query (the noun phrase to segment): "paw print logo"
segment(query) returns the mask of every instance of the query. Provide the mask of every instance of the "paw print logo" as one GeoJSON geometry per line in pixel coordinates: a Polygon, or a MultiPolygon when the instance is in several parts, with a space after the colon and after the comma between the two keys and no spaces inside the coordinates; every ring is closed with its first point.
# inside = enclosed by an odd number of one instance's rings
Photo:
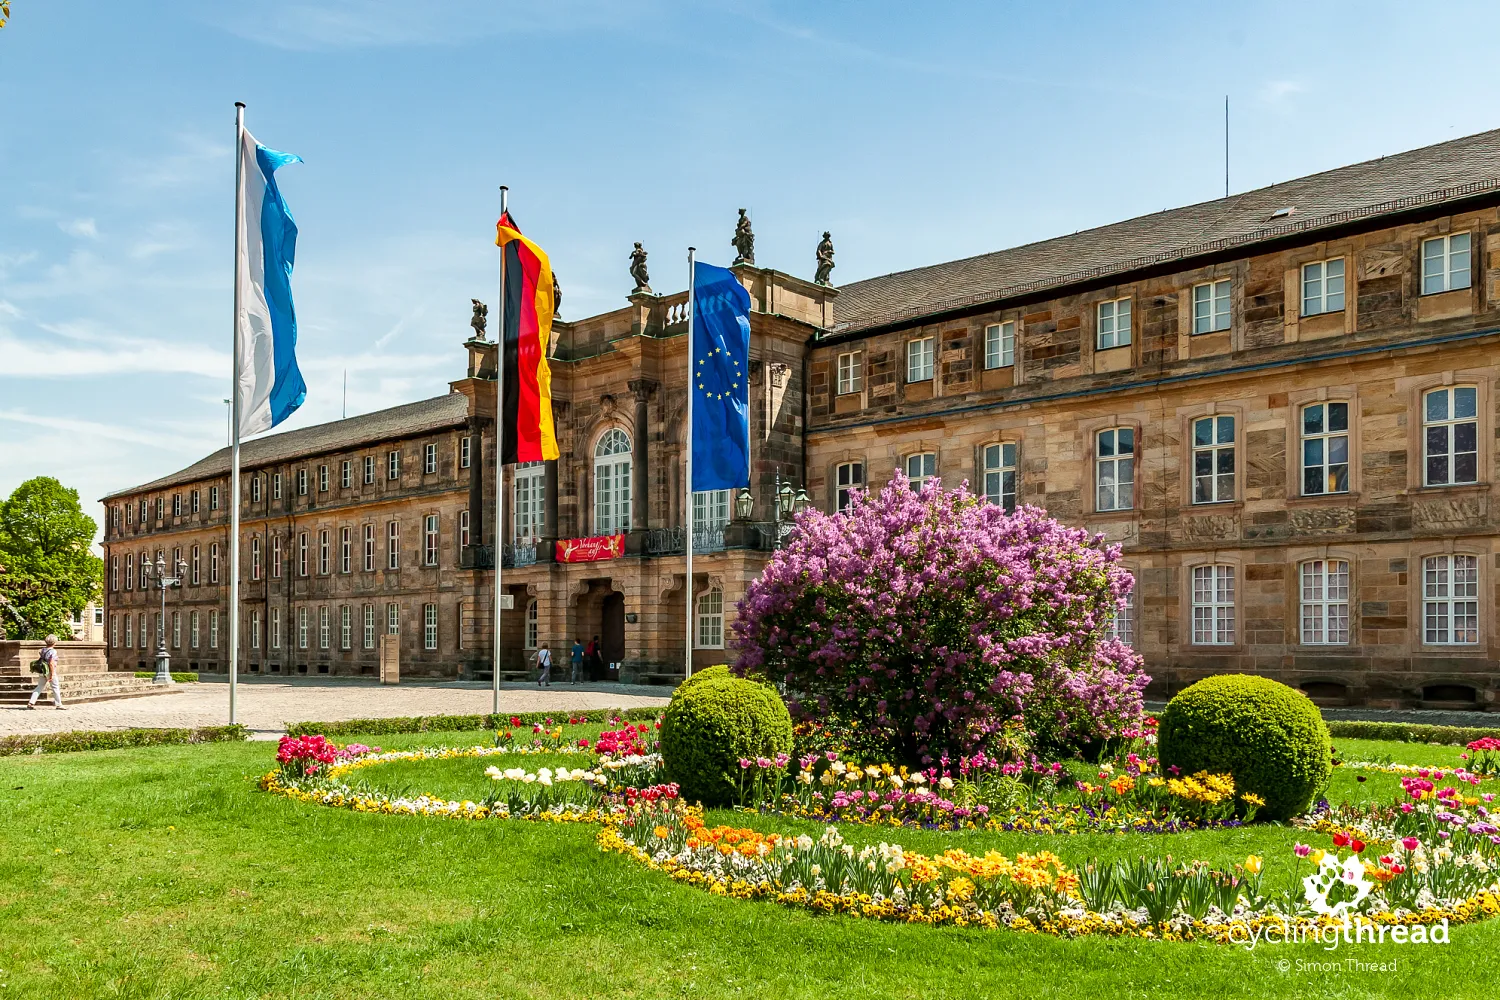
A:
{"type": "Polygon", "coordinates": [[[1352,854],[1341,863],[1332,852],[1324,855],[1315,871],[1303,879],[1305,900],[1315,913],[1344,919],[1362,903],[1374,887],[1366,880],[1364,864],[1358,854],[1352,854]],[[1332,896],[1338,901],[1329,902],[1332,896]]]}

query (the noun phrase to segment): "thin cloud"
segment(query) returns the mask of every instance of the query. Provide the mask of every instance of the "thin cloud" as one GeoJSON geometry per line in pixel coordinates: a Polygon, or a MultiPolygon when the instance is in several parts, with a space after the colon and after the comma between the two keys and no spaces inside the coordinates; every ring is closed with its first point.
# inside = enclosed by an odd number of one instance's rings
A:
{"type": "Polygon", "coordinates": [[[1293,97],[1307,90],[1303,84],[1294,80],[1272,80],[1263,84],[1257,92],[1257,98],[1261,103],[1269,105],[1279,105],[1289,102],[1293,97]]]}
{"type": "Polygon", "coordinates": [[[94,218],[79,219],[60,221],[57,224],[60,230],[66,234],[78,238],[97,240],[99,236],[94,218]]]}

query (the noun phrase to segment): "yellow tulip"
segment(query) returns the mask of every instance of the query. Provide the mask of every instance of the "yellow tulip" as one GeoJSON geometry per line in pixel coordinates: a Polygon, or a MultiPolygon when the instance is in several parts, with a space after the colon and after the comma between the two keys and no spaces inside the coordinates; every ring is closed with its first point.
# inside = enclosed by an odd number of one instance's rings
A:
{"type": "Polygon", "coordinates": [[[1259,856],[1253,854],[1248,856],[1244,864],[1244,869],[1252,875],[1260,873],[1263,863],[1263,859],[1259,856]]]}

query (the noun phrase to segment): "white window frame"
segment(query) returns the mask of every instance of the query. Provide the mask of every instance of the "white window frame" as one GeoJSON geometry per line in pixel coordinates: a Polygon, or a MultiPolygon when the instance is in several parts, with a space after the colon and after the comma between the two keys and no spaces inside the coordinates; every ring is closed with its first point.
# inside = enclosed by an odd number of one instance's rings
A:
{"type": "Polygon", "coordinates": [[[440,525],[439,514],[429,514],[424,517],[424,566],[433,567],[438,565],[439,557],[439,537],[440,525]]]}
{"type": "Polygon", "coordinates": [[[280,535],[272,535],[270,575],[273,578],[281,578],[283,571],[283,552],[282,539],[280,535]]]}
{"type": "Polygon", "coordinates": [[[700,595],[697,602],[697,618],[695,634],[697,648],[718,649],[724,648],[724,603],[722,590],[716,587],[700,595]]]}
{"type": "Polygon", "coordinates": [[[259,536],[252,536],[250,548],[251,550],[251,577],[252,581],[256,581],[260,580],[262,572],[262,557],[261,540],[259,536]]]}
{"type": "Polygon", "coordinates": [[[340,466],[341,478],[340,480],[342,489],[348,489],[352,487],[353,481],[352,460],[345,459],[341,461],[341,468],[340,466]]]}
{"type": "Polygon", "coordinates": [[[172,616],[172,648],[176,649],[180,649],[182,644],[182,617],[180,611],[175,610],[171,612],[172,616]]]}
{"type": "Polygon", "coordinates": [[[319,607],[319,650],[328,650],[331,646],[331,612],[329,606],[324,605],[319,607]]]}
{"type": "Polygon", "coordinates": [[[537,599],[533,598],[528,600],[525,609],[525,622],[523,643],[525,649],[537,649],[539,640],[539,604],[537,599]]]}
{"type": "Polygon", "coordinates": [[[1216,414],[1191,419],[1189,428],[1192,468],[1192,502],[1196,505],[1232,502],[1236,496],[1237,458],[1235,441],[1236,433],[1236,418],[1230,414],[1216,414]],[[1200,471],[1205,464],[1208,472],[1200,471]]]}
{"type": "Polygon", "coordinates": [[[375,568],[375,545],[374,526],[371,522],[363,525],[363,571],[368,572],[373,572],[375,568]]]}
{"type": "Polygon", "coordinates": [[[372,456],[364,456],[363,461],[363,483],[367,485],[375,483],[375,458],[372,456]]]}
{"type": "Polygon", "coordinates": [[[189,495],[189,510],[191,514],[196,514],[200,513],[200,495],[201,491],[198,489],[192,489],[189,495]]]}
{"type": "Polygon", "coordinates": [[[349,574],[352,569],[352,528],[348,526],[340,526],[340,545],[339,556],[340,573],[349,574]]]}
{"type": "Polygon", "coordinates": [[[1350,492],[1350,414],[1352,402],[1344,400],[1324,400],[1303,405],[1299,415],[1298,428],[1301,444],[1299,451],[1301,467],[1301,496],[1335,495],[1350,492]],[[1343,462],[1331,461],[1337,449],[1342,449],[1343,462]],[[1334,427],[1336,413],[1342,413],[1342,428],[1334,427]],[[1340,468],[1342,471],[1342,488],[1338,488],[1340,468]],[[1310,428],[1308,422],[1316,419],[1316,424],[1310,428]]]}
{"type": "Polygon", "coordinates": [[[840,395],[858,393],[862,387],[862,367],[859,351],[839,353],[836,364],[837,380],[836,393],[840,395]]]}
{"type": "Polygon", "coordinates": [[[935,337],[930,336],[906,341],[907,374],[906,381],[909,384],[933,380],[935,367],[935,337]]]}
{"type": "Polygon", "coordinates": [[[1014,366],[1015,340],[1015,320],[986,325],[984,344],[984,366],[988,370],[1014,366]]]}
{"type": "Polygon", "coordinates": [[[1106,627],[1106,635],[1119,641],[1125,645],[1134,648],[1135,644],[1134,626],[1135,620],[1135,589],[1134,585],[1120,600],[1106,627]]]}
{"type": "Polygon", "coordinates": [[[461,550],[469,546],[470,542],[470,511],[466,509],[459,512],[458,523],[458,545],[461,550]]]}
{"type": "Polygon", "coordinates": [[[597,442],[594,451],[594,525],[596,535],[610,535],[631,531],[632,445],[630,437],[620,428],[610,428],[597,442]]]}
{"type": "Polygon", "coordinates": [[[177,518],[182,516],[182,493],[174,493],[172,497],[172,517],[177,518]]]}
{"type": "Polygon", "coordinates": [[[1213,564],[1192,567],[1190,597],[1192,604],[1192,644],[1226,646],[1235,644],[1236,613],[1235,604],[1235,567],[1227,564],[1213,564]]]}
{"type": "Polygon", "coordinates": [[[1458,553],[1427,556],[1422,559],[1422,613],[1423,644],[1430,646],[1476,646],[1479,642],[1479,561],[1476,555],[1458,553]]]}
{"type": "Polygon", "coordinates": [[[271,613],[271,639],[270,648],[274,650],[281,650],[282,634],[280,608],[272,608],[271,613]]]}
{"type": "Polygon", "coordinates": [[[375,649],[375,604],[364,604],[362,612],[363,636],[363,648],[367,650],[375,649]]]}
{"type": "Polygon", "coordinates": [[[1134,510],[1134,474],[1136,467],[1136,436],[1134,427],[1117,426],[1099,430],[1094,433],[1095,452],[1094,463],[1095,510],[1099,512],[1134,510]],[[1130,450],[1121,452],[1122,445],[1130,450]],[[1122,436],[1129,439],[1122,442],[1122,436]],[[1126,474],[1122,477],[1122,468],[1126,474]]]}
{"type": "Polygon", "coordinates": [[[693,527],[695,532],[710,531],[723,528],[730,523],[730,489],[709,491],[695,491],[693,495],[693,527]]]}
{"type": "Polygon", "coordinates": [[[392,634],[399,635],[401,630],[400,613],[400,604],[396,602],[388,602],[386,606],[386,630],[387,634],[392,634]]]}
{"type": "Polygon", "coordinates": [[[209,649],[217,649],[219,646],[219,613],[217,609],[209,609],[209,649]]]}
{"type": "Polygon", "coordinates": [[[437,447],[435,443],[426,443],[424,446],[423,469],[424,475],[432,475],[437,473],[437,447]]]}
{"type": "Polygon", "coordinates": [[[123,647],[127,649],[133,648],[134,632],[134,615],[128,613],[123,616],[124,620],[124,642],[123,647]]]}
{"type": "Polygon", "coordinates": [[[340,605],[340,649],[349,651],[352,647],[352,608],[348,605],[340,605]]]}
{"type": "Polygon", "coordinates": [[[319,465],[319,475],[318,479],[319,485],[319,493],[328,492],[330,487],[330,481],[329,466],[325,463],[319,465]]]}
{"type": "Polygon", "coordinates": [[[257,609],[253,609],[250,615],[250,648],[258,651],[261,647],[261,624],[260,611],[257,609]]]}
{"type": "Polygon", "coordinates": [[[1473,240],[1471,232],[1461,232],[1425,239],[1421,243],[1420,259],[1421,277],[1421,295],[1429,295],[1470,288],[1472,283],[1472,260],[1473,240]]]}
{"type": "Polygon", "coordinates": [[[201,549],[198,544],[194,544],[190,550],[190,580],[192,585],[196,586],[200,585],[201,577],[200,567],[201,567],[200,557],[201,549]]]}
{"type": "Polygon", "coordinates": [[[1194,285],[1192,290],[1193,336],[1230,330],[1232,324],[1232,281],[1228,279],[1220,279],[1194,285]]]}
{"type": "Polygon", "coordinates": [[[425,603],[424,608],[424,650],[433,651],[438,650],[438,605],[434,603],[425,603]]]}
{"type": "Polygon", "coordinates": [[[1342,256],[1303,264],[1301,268],[1301,315],[1305,317],[1344,311],[1346,300],[1346,262],[1342,256]]]}
{"type": "Polygon", "coordinates": [[[1340,559],[1315,559],[1303,561],[1298,568],[1300,639],[1302,645],[1335,646],[1348,645],[1350,640],[1350,567],[1348,561],[1340,559]]]}
{"type": "Polygon", "coordinates": [[[197,650],[200,646],[200,618],[198,610],[194,609],[189,612],[189,641],[190,649],[197,650]]]}
{"type": "Polygon", "coordinates": [[[297,470],[296,475],[297,496],[307,496],[309,491],[309,483],[307,469],[303,468],[297,470]]]}
{"type": "Polygon", "coordinates": [[[864,463],[859,461],[839,463],[835,470],[835,511],[843,511],[849,506],[855,493],[865,490],[864,475],[864,463]]]}
{"type": "Polygon", "coordinates": [[[210,584],[218,584],[220,581],[220,571],[219,546],[217,542],[211,542],[209,548],[209,580],[210,584]]]}
{"type": "Polygon", "coordinates": [[[252,503],[260,503],[262,495],[262,477],[258,475],[253,475],[250,480],[250,499],[252,503]]]}
{"type": "Polygon", "coordinates": [[[1008,512],[1014,511],[1017,505],[1018,480],[1017,461],[1017,444],[1013,442],[1000,442],[984,446],[983,454],[984,493],[986,500],[1001,507],[1008,512]]]}
{"type": "Polygon", "coordinates": [[[307,606],[298,607],[296,612],[298,649],[305,650],[309,648],[309,616],[307,606]]]}
{"type": "Polygon", "coordinates": [[[937,456],[935,452],[920,452],[906,455],[903,460],[903,469],[912,490],[919,491],[929,479],[937,478],[937,456]]]}
{"type": "Polygon", "coordinates": [[[1479,480],[1479,414],[1480,394],[1476,385],[1451,385],[1427,390],[1421,396],[1422,434],[1422,473],[1424,486],[1448,486],[1476,484],[1479,480]],[[1459,451],[1457,440],[1460,428],[1472,424],[1473,448],[1459,451]],[[1457,471],[1459,459],[1470,455],[1473,467],[1472,477],[1459,479],[1457,471]],[[1471,414],[1457,416],[1461,394],[1468,394],[1473,403],[1471,414]],[[1440,454],[1433,451],[1433,430],[1442,429],[1445,450],[1440,454]],[[1443,397],[1443,416],[1439,419],[1432,416],[1432,399],[1443,397]],[[1440,480],[1433,477],[1433,462],[1436,458],[1443,461],[1444,476],[1440,480]]]}
{"type": "Polygon", "coordinates": [[[538,461],[516,464],[513,477],[513,540],[518,543],[534,543],[542,537],[545,529],[545,462],[538,461]]]}
{"type": "Polygon", "coordinates": [[[387,462],[387,480],[392,482],[400,479],[401,454],[399,450],[393,450],[388,453],[387,462]]]}
{"type": "Polygon", "coordinates": [[[331,556],[329,534],[328,529],[320,529],[318,545],[319,545],[318,554],[319,575],[329,575],[331,566],[331,556]]]}
{"type": "Polygon", "coordinates": [[[113,614],[109,616],[110,624],[110,648],[119,648],[119,615],[113,614]]]}
{"type": "Polygon", "coordinates": [[[459,440],[459,468],[466,469],[471,467],[472,439],[470,435],[462,435],[459,440]]]}
{"type": "Polygon", "coordinates": [[[1108,350],[1132,344],[1133,314],[1131,297],[1099,302],[1096,308],[1096,350],[1108,350]]]}
{"type": "Polygon", "coordinates": [[[283,495],[282,486],[282,475],[279,471],[272,475],[272,499],[277,500],[281,500],[283,495]]]}
{"type": "Polygon", "coordinates": [[[309,561],[309,541],[307,532],[300,532],[298,538],[298,576],[303,577],[308,577],[309,561]]]}
{"type": "Polygon", "coordinates": [[[387,570],[398,570],[400,566],[400,547],[399,520],[392,520],[388,522],[387,539],[387,570]]]}

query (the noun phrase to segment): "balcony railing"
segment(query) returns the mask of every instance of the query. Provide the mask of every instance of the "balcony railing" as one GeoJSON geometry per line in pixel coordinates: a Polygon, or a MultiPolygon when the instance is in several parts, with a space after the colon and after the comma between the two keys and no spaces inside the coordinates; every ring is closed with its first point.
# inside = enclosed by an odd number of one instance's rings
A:
{"type": "MultiPolygon", "coordinates": [[[[667,528],[651,529],[646,535],[646,553],[653,556],[680,554],[686,551],[686,529],[682,526],[667,528]]],[[[722,551],[726,548],[723,525],[711,527],[694,527],[694,553],[705,553],[722,551]]]]}
{"type": "Polygon", "coordinates": [[[503,567],[508,568],[522,567],[532,565],[537,562],[537,542],[533,540],[522,540],[504,546],[502,551],[503,567]]]}

